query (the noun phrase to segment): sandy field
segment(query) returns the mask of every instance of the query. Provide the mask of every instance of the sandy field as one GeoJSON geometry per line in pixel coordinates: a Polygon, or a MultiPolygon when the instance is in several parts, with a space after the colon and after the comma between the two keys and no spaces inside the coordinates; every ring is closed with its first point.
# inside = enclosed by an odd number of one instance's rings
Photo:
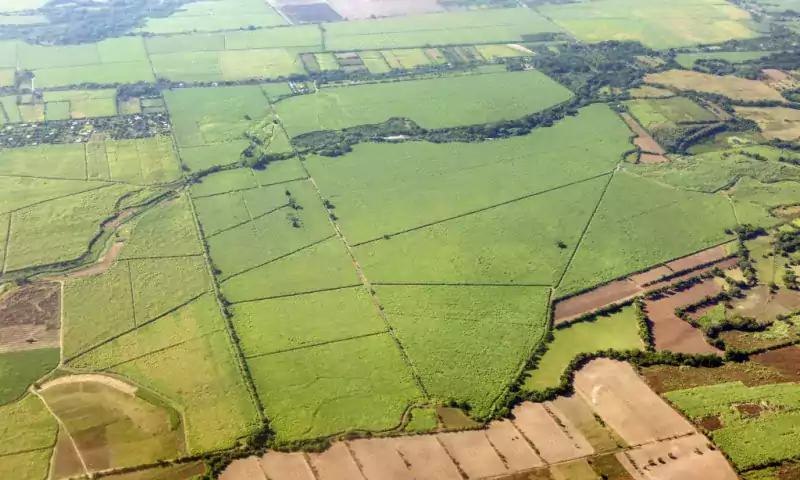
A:
{"type": "Polygon", "coordinates": [[[365,439],[349,442],[349,446],[366,480],[413,480],[414,476],[408,468],[400,455],[394,447],[392,440],[388,439],[365,439]]]}
{"type": "Polygon", "coordinates": [[[800,111],[794,109],[779,107],[734,107],[737,113],[745,118],[756,122],[761,130],[764,137],[768,139],[793,140],[800,137],[800,111]]]}
{"type": "Polygon", "coordinates": [[[249,457],[247,458],[238,460],[230,464],[222,474],[219,480],[267,480],[260,465],[258,457],[249,457]]]}
{"type": "Polygon", "coordinates": [[[462,471],[471,479],[476,479],[500,475],[508,472],[505,466],[482,430],[440,434],[439,439],[450,455],[458,464],[462,471]]]}
{"type": "Polygon", "coordinates": [[[526,470],[542,466],[544,463],[536,453],[526,439],[510,420],[493,421],[486,431],[486,436],[490,442],[503,458],[507,466],[510,471],[517,471],[526,470]]]}
{"type": "Polygon", "coordinates": [[[403,459],[415,478],[422,479],[462,480],[461,475],[442,445],[434,435],[418,435],[393,439],[392,442],[396,450],[403,459]]]}
{"type": "Polygon", "coordinates": [[[313,473],[305,458],[304,453],[294,453],[276,454],[270,453],[266,454],[259,460],[262,469],[270,480],[315,480],[313,473]]]}
{"type": "Polygon", "coordinates": [[[594,450],[586,438],[569,422],[562,422],[563,426],[559,424],[543,404],[526,403],[520,405],[514,409],[514,422],[518,429],[533,443],[542,459],[549,463],[561,462],[594,454],[594,450]]]}
{"type": "Polygon", "coordinates": [[[738,477],[720,452],[709,448],[708,441],[702,434],[692,435],[648,445],[626,452],[617,454],[617,458],[636,480],[736,480],[738,477]]]}
{"type": "Polygon", "coordinates": [[[334,444],[331,448],[320,454],[308,454],[310,464],[317,473],[318,480],[364,480],[354,459],[351,454],[346,444],[340,442],[334,444]]]}

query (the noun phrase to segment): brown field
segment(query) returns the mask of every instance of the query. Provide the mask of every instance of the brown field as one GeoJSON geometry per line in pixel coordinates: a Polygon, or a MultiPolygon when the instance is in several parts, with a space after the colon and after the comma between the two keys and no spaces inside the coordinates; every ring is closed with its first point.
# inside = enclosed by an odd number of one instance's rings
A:
{"type": "MultiPolygon", "coordinates": [[[[707,385],[740,381],[748,386],[754,386],[792,381],[792,377],[784,376],[778,367],[768,364],[768,360],[761,362],[759,358],[776,352],[780,352],[787,349],[783,349],[752,357],[753,362],[737,363],[727,363],[719,367],[713,368],[704,367],[694,368],[678,366],[661,365],[643,368],[641,372],[646,381],[655,392],[659,394],[707,385]]],[[[790,358],[789,361],[800,360],[800,350],[795,358],[790,358]]],[[[790,369],[795,368],[789,364],[790,369]]]]}
{"type": "Polygon", "coordinates": [[[790,74],[776,69],[764,69],[763,72],[764,78],[764,82],[771,87],[779,91],[796,89],[798,85],[798,80],[790,74]]]}
{"type": "Polygon", "coordinates": [[[560,301],[555,305],[554,320],[555,325],[566,323],[582,314],[590,312],[611,304],[618,303],[636,296],[643,293],[643,289],[627,279],[615,281],[585,293],[560,301]]]}
{"type": "Polygon", "coordinates": [[[751,360],[758,364],[766,366],[777,371],[785,378],[789,381],[800,382],[800,346],[792,346],[767,352],[751,357],[751,360]]]}
{"type": "Polygon", "coordinates": [[[65,434],[63,430],[60,430],[57,439],[53,456],[51,460],[51,478],[59,479],[83,475],[87,473],[82,464],[73,444],[68,435],[65,434]]]}
{"type": "Polygon", "coordinates": [[[701,275],[717,268],[728,271],[734,268],[738,265],[738,258],[731,258],[729,259],[725,259],[717,263],[693,270],[661,282],[657,282],[650,285],[648,289],[655,289],[684,280],[701,275]]]}
{"type": "Polygon", "coordinates": [[[114,475],[112,480],[190,480],[205,473],[205,465],[202,461],[197,463],[187,463],[156,468],[119,475],[114,475]]]}
{"type": "Polygon", "coordinates": [[[774,320],[776,316],[790,313],[800,309],[800,293],[793,291],[782,289],[773,294],[767,285],[760,285],[748,291],[745,299],[736,299],[732,304],[734,313],[742,316],[753,317],[760,322],[768,322],[774,320]]]}
{"type": "Polygon", "coordinates": [[[567,421],[560,425],[543,404],[523,403],[514,409],[514,422],[518,429],[533,443],[542,459],[548,463],[561,462],[590,455],[595,451],[589,442],[574,425],[567,421]]]}
{"type": "Polygon", "coordinates": [[[0,352],[59,347],[61,296],[61,286],[56,283],[39,283],[13,290],[3,296],[0,302],[0,352]]]}
{"type": "Polygon", "coordinates": [[[407,465],[414,478],[421,479],[462,480],[461,475],[442,445],[435,436],[427,435],[400,437],[393,440],[394,446],[407,465]]]}
{"type": "Polygon", "coordinates": [[[568,397],[559,397],[554,401],[546,403],[548,409],[563,423],[569,423],[575,426],[591,445],[597,453],[609,452],[619,448],[618,442],[609,431],[598,422],[592,411],[583,399],[576,395],[568,397]]]}
{"type": "Polygon", "coordinates": [[[303,453],[270,454],[266,454],[259,460],[262,470],[270,480],[315,480],[314,474],[307,462],[303,453]]]}
{"type": "Polygon", "coordinates": [[[641,287],[643,287],[675,272],[666,266],[660,266],[639,274],[631,275],[630,280],[641,287]]]}
{"type": "Polygon", "coordinates": [[[639,163],[644,164],[659,164],[668,163],[669,159],[664,155],[659,155],[648,153],[642,153],[639,158],[639,163]]]}
{"type": "Polygon", "coordinates": [[[708,441],[703,435],[696,434],[675,439],[646,445],[640,448],[617,454],[619,460],[636,480],[679,480],[692,479],[715,480],[734,480],[738,478],[736,474],[719,451],[709,448],[708,441]]]}
{"type": "Polygon", "coordinates": [[[247,458],[238,460],[230,464],[220,476],[220,480],[267,480],[260,465],[258,457],[249,457],[247,458]]]}
{"type": "Polygon", "coordinates": [[[496,450],[502,455],[504,461],[509,470],[514,471],[519,471],[526,470],[542,466],[543,462],[539,457],[525,438],[509,419],[492,422],[486,432],[487,437],[496,450]]]}
{"type": "Polygon", "coordinates": [[[341,17],[348,20],[361,19],[367,19],[373,17],[386,17],[419,14],[444,11],[436,0],[329,0],[328,2],[341,17]]]}
{"type": "Polygon", "coordinates": [[[793,140],[800,137],[800,111],[794,109],[781,107],[735,107],[736,113],[747,119],[754,121],[759,127],[764,137],[768,139],[793,140]]]}
{"type": "Polygon", "coordinates": [[[746,352],[758,351],[764,349],[769,349],[796,343],[800,340],[800,328],[791,325],[785,335],[775,336],[759,332],[731,331],[721,332],[720,337],[727,347],[734,348],[741,351],[746,352]]]}
{"type": "Polygon", "coordinates": [[[61,278],[68,279],[85,278],[99,275],[104,273],[109,270],[116,260],[121,252],[124,242],[115,242],[105,255],[101,256],[95,264],[87,268],[72,272],[65,275],[61,278]]]}
{"type": "Polygon", "coordinates": [[[467,431],[454,433],[441,434],[437,436],[448,452],[468,478],[473,479],[495,476],[507,473],[507,469],[483,431],[467,431]]]}
{"type": "Polygon", "coordinates": [[[551,475],[554,480],[598,480],[599,478],[586,459],[571,462],[557,465],[551,467],[551,475]]]}
{"type": "Polygon", "coordinates": [[[628,364],[607,359],[597,359],[592,361],[576,373],[574,383],[576,392],[593,408],[596,413],[630,445],[638,445],[694,432],[695,428],[653,392],[628,364]]]}
{"type": "Polygon", "coordinates": [[[318,480],[361,480],[363,478],[354,459],[345,443],[340,442],[334,444],[331,448],[320,454],[309,454],[309,461],[317,475],[318,480]]]}
{"type": "Polygon", "coordinates": [[[626,113],[622,113],[620,116],[634,133],[635,133],[639,136],[633,140],[634,144],[640,148],[643,152],[661,155],[665,154],[666,152],[632,116],[626,113]]]}
{"type": "Polygon", "coordinates": [[[414,477],[400,455],[395,448],[391,439],[364,439],[349,442],[350,449],[364,476],[368,480],[394,479],[401,480],[412,480],[414,477]]]}
{"type": "Polygon", "coordinates": [[[648,83],[670,87],[682,90],[692,90],[723,95],[733,99],[750,101],[763,100],[785,101],[779,92],[760,81],[731,76],[718,76],[687,70],[670,70],[645,76],[644,81],[648,83]]]}
{"type": "Polygon", "coordinates": [[[700,331],[684,320],[676,316],[674,312],[677,307],[693,304],[707,296],[713,296],[722,290],[719,284],[712,278],[692,288],[662,299],[646,302],[648,315],[653,325],[653,333],[656,350],[667,350],[679,353],[710,353],[721,354],[721,352],[707,343],[701,331],[700,331]]]}
{"type": "Polygon", "coordinates": [[[588,460],[593,469],[604,479],[613,480],[633,480],[633,478],[613,453],[595,457],[588,460]]]}
{"type": "Polygon", "coordinates": [[[727,256],[727,252],[723,246],[717,246],[667,263],[667,267],[676,272],[697,268],[698,266],[720,261],[727,256]]]}
{"type": "Polygon", "coordinates": [[[672,91],[651,86],[645,85],[637,88],[630,89],[628,93],[634,98],[639,98],[643,99],[650,98],[666,98],[676,96],[672,91]]]}

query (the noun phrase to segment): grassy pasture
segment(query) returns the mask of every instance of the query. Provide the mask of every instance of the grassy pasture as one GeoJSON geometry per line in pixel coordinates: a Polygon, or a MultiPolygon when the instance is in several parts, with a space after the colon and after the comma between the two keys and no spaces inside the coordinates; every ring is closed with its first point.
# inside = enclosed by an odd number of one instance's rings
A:
{"type": "Polygon", "coordinates": [[[152,138],[107,140],[105,146],[110,172],[111,180],[147,185],[169,183],[179,179],[182,175],[179,163],[175,156],[173,143],[171,136],[157,136],[152,138]]]}
{"type": "Polygon", "coordinates": [[[234,50],[216,52],[189,52],[158,54],[151,55],[153,69],[158,77],[162,77],[175,81],[203,82],[216,81],[235,81],[253,78],[279,78],[306,73],[298,57],[286,49],[275,48],[275,49],[234,50]]]}
{"type": "MultiPolygon", "coordinates": [[[[258,421],[256,412],[233,357],[232,348],[225,332],[217,332],[186,341],[181,340],[170,348],[153,351],[143,333],[136,337],[124,336],[116,342],[136,341],[142,353],[153,352],[143,356],[135,356],[125,363],[114,366],[111,370],[159,393],[174,402],[183,415],[186,434],[186,449],[189,454],[197,454],[230,447],[236,439],[246,435],[257,426],[258,421]],[[185,371],[190,365],[194,374],[176,376],[175,372],[185,371]]],[[[158,331],[147,332],[157,336],[148,338],[157,342],[158,331]]]]}
{"type": "Polygon", "coordinates": [[[31,384],[51,371],[58,365],[60,352],[58,348],[49,348],[6,353],[0,354],[0,378],[4,379],[0,387],[0,405],[9,403],[22,397],[31,384]]]}
{"type": "Polygon", "coordinates": [[[426,128],[435,128],[483,123],[516,118],[539,111],[569,99],[572,95],[569,91],[538,71],[476,75],[370,84],[322,89],[315,94],[292,97],[279,102],[276,107],[288,133],[293,136],[320,130],[336,130],[359,125],[381,123],[392,117],[407,117],[426,128]],[[465,102],[464,98],[480,98],[480,102],[465,102]]]}
{"type": "Polygon", "coordinates": [[[201,255],[203,251],[200,243],[188,197],[184,195],[176,199],[172,203],[157,205],[137,220],[131,238],[127,240],[121,254],[121,258],[150,258],[192,255],[201,255]]]}
{"type": "Polygon", "coordinates": [[[95,84],[108,85],[142,82],[154,82],[155,80],[151,67],[145,60],[135,62],[128,62],[79,66],[50,68],[44,68],[35,70],[37,88],[50,88],[91,83],[95,84]]]}
{"type": "Polygon", "coordinates": [[[181,161],[193,171],[200,171],[208,169],[212,167],[231,164],[240,161],[242,152],[248,147],[249,143],[243,139],[235,139],[230,141],[213,144],[188,147],[184,147],[179,150],[181,161]]]}
{"type": "Polygon", "coordinates": [[[182,453],[182,432],[178,425],[171,424],[169,411],[147,402],[136,396],[99,383],[85,382],[55,386],[41,392],[51,409],[65,426],[91,471],[135,466],[154,462],[158,460],[174,458],[182,453]]]}
{"type": "Polygon", "coordinates": [[[161,34],[198,31],[202,32],[207,31],[244,29],[251,27],[268,27],[284,25],[286,22],[281,15],[272,8],[268,3],[255,0],[236,0],[216,1],[212,0],[185,4],[175,13],[167,17],[148,19],[146,25],[138,30],[154,34],[161,34]]]}
{"type": "Polygon", "coordinates": [[[5,478],[13,478],[16,480],[40,480],[47,477],[49,469],[52,452],[46,449],[29,452],[0,456],[0,477],[5,478]]]}
{"type": "Polygon", "coordinates": [[[96,189],[103,184],[74,180],[56,180],[25,177],[0,177],[0,212],[8,212],[22,208],[28,205],[37,204],[61,197],[65,197],[96,189]]]}
{"type": "Polygon", "coordinates": [[[280,440],[290,440],[319,437],[355,429],[377,431],[393,429],[399,426],[402,415],[408,405],[420,399],[421,395],[408,368],[404,363],[395,343],[387,333],[249,359],[248,364],[271,425],[280,440]]]}
{"type": "Polygon", "coordinates": [[[236,86],[234,87],[202,88],[187,88],[164,91],[164,95],[174,128],[174,133],[177,144],[181,147],[217,143],[241,138],[243,132],[258,121],[269,115],[271,111],[267,100],[258,86],[236,86]]]}
{"type": "Polygon", "coordinates": [[[751,60],[757,60],[768,56],[774,52],[757,51],[749,52],[728,52],[713,51],[709,52],[689,53],[680,53],[676,55],[675,59],[683,68],[691,69],[698,60],[722,60],[731,63],[739,63],[751,60]]]}
{"type": "Polygon", "coordinates": [[[575,356],[581,353],[588,353],[610,349],[620,350],[641,349],[643,345],[638,333],[639,329],[633,305],[617,313],[606,316],[600,316],[595,321],[577,323],[566,328],[554,331],[554,340],[548,344],[547,352],[539,359],[535,369],[526,370],[526,378],[524,384],[524,388],[529,391],[536,391],[559,386],[561,376],[565,369],[575,356]]]}
{"type": "Polygon", "coordinates": [[[281,208],[288,210],[290,197],[285,194],[286,190],[291,188],[291,184],[271,187],[257,188],[240,191],[236,191],[211,197],[198,198],[195,202],[198,217],[206,235],[210,236],[254,220],[281,208]]]}
{"type": "Polygon", "coordinates": [[[558,289],[558,296],[564,296],[654,265],[704,249],[731,239],[723,230],[737,226],[737,222],[730,204],[724,196],[685,191],[669,187],[623,172],[618,172],[614,176],[593,220],[590,224],[558,289]]]}
{"type": "Polygon", "coordinates": [[[131,186],[119,184],[107,187],[22,209],[12,215],[11,235],[8,242],[6,270],[10,271],[38,265],[50,264],[77,259],[87,251],[92,237],[100,231],[100,224],[114,213],[115,202],[126,193],[134,190],[131,186]]]}
{"type": "Polygon", "coordinates": [[[256,188],[258,185],[252,170],[245,168],[226,170],[218,172],[203,178],[201,182],[194,184],[191,190],[194,198],[199,199],[205,197],[217,196],[227,193],[256,188]]]}
{"type": "Polygon", "coordinates": [[[422,49],[401,49],[397,50],[382,51],[382,53],[390,67],[400,69],[411,70],[417,67],[429,65],[431,62],[422,49]]]}
{"type": "Polygon", "coordinates": [[[0,458],[9,454],[39,449],[50,449],[55,443],[58,426],[56,421],[47,410],[45,406],[40,399],[32,395],[27,395],[18,401],[7,405],[0,406],[0,436],[4,441],[0,447],[0,458]]]}
{"type": "Polygon", "coordinates": [[[147,322],[167,313],[191,300],[212,289],[210,279],[206,268],[205,261],[202,257],[177,257],[179,258],[161,259],[131,260],[129,264],[130,283],[133,294],[134,319],[137,325],[147,322]]]}
{"type": "Polygon", "coordinates": [[[477,45],[476,47],[481,56],[485,59],[490,61],[497,59],[514,57],[530,55],[524,51],[502,44],[497,45],[477,45]]]}
{"type": "Polygon", "coordinates": [[[644,81],[653,84],[660,85],[681,90],[692,90],[722,95],[733,99],[750,101],[767,100],[783,101],[781,94],[775,89],[760,81],[731,76],[719,76],[687,70],[670,70],[664,72],[652,73],[644,77],[644,81]]]}
{"type": "Polygon", "coordinates": [[[58,145],[44,145],[3,149],[0,153],[0,174],[29,176],[34,177],[44,175],[50,178],[77,180],[86,180],[86,163],[84,147],[82,144],[60,144],[58,145]]]}
{"type": "Polygon", "coordinates": [[[79,119],[89,117],[95,117],[112,116],[117,115],[116,96],[116,90],[93,90],[81,91],[70,90],[64,91],[44,92],[44,99],[49,113],[50,109],[53,102],[68,104],[68,114],[67,118],[79,119]]]}
{"type": "Polygon", "coordinates": [[[269,297],[355,285],[360,283],[351,259],[347,253],[339,238],[334,237],[316,245],[309,247],[291,255],[229,279],[222,283],[221,290],[227,300],[234,303],[269,297]]]}
{"type": "Polygon", "coordinates": [[[670,392],[665,395],[668,399],[693,420],[698,421],[712,415],[717,416],[722,421],[723,427],[708,434],[714,441],[730,457],[737,468],[744,470],[795,457],[797,453],[796,447],[800,438],[800,389],[796,383],[762,385],[749,387],[739,382],[731,382],[670,392]],[[754,416],[743,411],[736,405],[753,405],[759,413],[754,416]],[[780,441],[773,440],[780,437],[780,441]]]}
{"type": "Polygon", "coordinates": [[[326,71],[339,70],[339,66],[338,61],[335,55],[331,53],[318,53],[314,55],[320,71],[326,71]]]}
{"type": "Polygon", "coordinates": [[[781,220],[768,214],[770,209],[778,206],[795,205],[800,197],[800,183],[792,182],[763,183],[750,178],[743,178],[729,191],[729,195],[732,200],[739,222],[768,227],[777,223],[781,220]]]}
{"type": "Polygon", "coordinates": [[[358,53],[364,65],[371,74],[380,74],[389,72],[391,68],[386,61],[385,57],[381,53],[380,51],[363,51],[358,53]]]}
{"type": "Polygon", "coordinates": [[[550,289],[537,287],[434,286],[377,286],[376,290],[389,320],[430,395],[438,402],[446,402],[452,399],[466,402],[472,407],[471,414],[479,418],[489,415],[499,395],[515,379],[534,348],[544,336],[550,289]]]}
{"type": "Polygon", "coordinates": [[[61,120],[66,120],[70,118],[70,106],[69,102],[52,102],[45,104],[45,113],[44,113],[46,121],[61,120]]]}
{"type": "Polygon", "coordinates": [[[356,244],[508,201],[610,172],[618,163],[623,152],[631,147],[629,130],[616,114],[603,105],[594,105],[581,110],[579,115],[567,118],[550,128],[538,129],[529,135],[490,142],[437,144],[412,142],[395,145],[373,143],[356,145],[351,153],[338,158],[310,157],[306,163],[323,195],[335,205],[340,224],[350,244],[356,244]]]}
{"type": "Polygon", "coordinates": [[[379,316],[378,311],[370,296],[362,286],[354,287],[243,303],[233,306],[234,326],[241,343],[243,353],[249,358],[272,354],[283,351],[338,341],[385,331],[386,326],[379,316]]]}
{"type": "Polygon", "coordinates": [[[632,100],[625,103],[630,111],[644,127],[651,130],[666,127],[673,127],[680,122],[700,122],[717,120],[714,115],[686,97],[672,97],[674,98],[632,100]]]}
{"type": "Polygon", "coordinates": [[[714,0],[677,0],[667,3],[642,3],[635,0],[592,0],[567,4],[545,4],[540,7],[542,13],[582,41],[590,43],[611,40],[623,40],[639,41],[648,47],[659,49],[709,43],[717,43],[732,39],[752,38],[758,35],[751,27],[751,19],[748,13],[734,5],[714,0]]]}
{"type": "Polygon", "coordinates": [[[608,177],[601,177],[488,210],[357,247],[355,253],[371,282],[455,282],[553,285],[558,281],[608,182],[608,177]],[[559,247],[558,242],[564,242],[565,248],[559,247]]]}
{"type": "Polygon", "coordinates": [[[462,12],[437,13],[373,20],[360,20],[344,22],[336,22],[326,25],[326,49],[337,51],[420,47],[428,45],[517,42],[523,40],[523,35],[547,32],[557,32],[562,30],[532,9],[513,8],[462,12]]]}

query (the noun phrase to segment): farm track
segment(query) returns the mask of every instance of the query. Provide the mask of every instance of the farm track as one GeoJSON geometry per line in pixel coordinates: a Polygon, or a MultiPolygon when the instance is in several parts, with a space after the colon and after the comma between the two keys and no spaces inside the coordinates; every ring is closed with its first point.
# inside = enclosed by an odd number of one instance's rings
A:
{"type": "MultiPolygon", "coordinates": [[[[85,461],[77,444],[61,418],[56,415],[43,396],[33,389],[30,389],[31,393],[37,397],[56,421],[59,426],[59,432],[63,432],[63,434],[67,436],[85,473],[88,475],[90,471],[85,461]]],[[[55,447],[54,450],[54,455],[55,453],[55,447]]]]}

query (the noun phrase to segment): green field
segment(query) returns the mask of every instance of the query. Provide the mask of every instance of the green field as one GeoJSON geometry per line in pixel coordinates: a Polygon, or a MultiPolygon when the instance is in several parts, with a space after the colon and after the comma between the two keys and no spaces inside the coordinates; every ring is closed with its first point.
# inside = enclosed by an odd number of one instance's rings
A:
{"type": "Polygon", "coordinates": [[[353,152],[341,158],[309,157],[307,166],[324,196],[333,202],[340,224],[350,243],[354,245],[443,220],[605,174],[613,170],[624,151],[630,148],[630,131],[612,111],[601,105],[594,105],[581,110],[579,115],[567,118],[547,129],[536,130],[529,135],[490,142],[433,144],[422,142],[409,142],[397,145],[381,143],[366,143],[355,146],[353,152]],[[587,149],[592,149],[592,155],[586,156],[587,149]]]}
{"type": "Polygon", "coordinates": [[[572,96],[569,91],[537,71],[477,75],[349,86],[321,89],[317,94],[292,97],[279,102],[276,107],[288,133],[293,136],[320,130],[334,130],[361,125],[381,123],[392,117],[409,118],[425,128],[437,128],[485,123],[518,118],[568,100],[572,96]],[[480,95],[481,101],[473,103],[464,100],[480,95]]]}
{"type": "Polygon", "coordinates": [[[225,2],[203,1],[183,5],[175,14],[162,18],[151,18],[139,31],[155,34],[176,33],[198,31],[234,30],[252,27],[268,27],[284,25],[286,21],[268,3],[255,0],[226,0],[225,2]]]}
{"type": "Polygon", "coordinates": [[[0,447],[0,458],[6,455],[22,452],[43,449],[50,450],[55,443],[58,426],[55,420],[50,414],[40,399],[33,395],[27,395],[15,403],[0,406],[0,437],[5,440],[0,447]]]}
{"type": "Polygon", "coordinates": [[[305,72],[298,57],[286,49],[256,49],[252,50],[236,50],[216,52],[203,52],[154,54],[150,56],[155,75],[174,81],[200,82],[235,81],[253,78],[263,78],[268,79],[287,78],[293,75],[300,75],[305,72]]]}
{"type": "Polygon", "coordinates": [[[363,51],[358,54],[367,70],[373,74],[381,74],[389,72],[391,68],[386,61],[385,57],[381,53],[380,51],[363,51]]]}
{"type": "Polygon", "coordinates": [[[469,403],[473,417],[481,418],[490,415],[500,394],[516,378],[535,347],[545,334],[550,289],[537,287],[443,286],[422,286],[381,286],[376,288],[386,312],[387,317],[417,370],[430,396],[438,403],[454,400],[469,403]]]}
{"type": "Polygon", "coordinates": [[[106,140],[105,147],[110,173],[110,180],[146,185],[169,183],[179,179],[181,175],[180,165],[175,156],[173,143],[171,137],[165,136],[158,136],[149,138],[137,139],[106,140]]]}
{"type": "Polygon", "coordinates": [[[126,239],[121,255],[122,259],[141,258],[151,258],[199,255],[203,253],[188,197],[184,195],[166,204],[158,204],[144,214],[136,221],[130,238],[126,239]]]}
{"type": "Polygon", "coordinates": [[[675,59],[682,67],[691,69],[698,60],[723,60],[730,63],[736,63],[745,62],[749,60],[756,60],[770,55],[774,52],[764,51],[740,52],[710,51],[712,52],[686,53],[680,53],[676,55],[675,59]]]}
{"type": "Polygon", "coordinates": [[[659,128],[672,127],[681,122],[703,122],[717,120],[714,115],[686,97],[672,97],[674,98],[660,99],[632,100],[625,103],[630,111],[638,120],[641,125],[650,130],[659,128]]]}
{"type": "Polygon", "coordinates": [[[404,363],[395,343],[388,334],[381,334],[248,359],[249,368],[271,424],[277,433],[277,438],[288,440],[319,437],[354,430],[376,431],[393,429],[399,426],[404,411],[409,404],[420,400],[421,395],[408,368],[404,363]]]}
{"type": "Polygon", "coordinates": [[[72,90],[68,91],[64,91],[44,92],[44,99],[49,113],[52,103],[64,104],[68,105],[68,118],[81,119],[79,118],[111,116],[117,115],[116,96],[116,90],[99,90],[75,91],[72,90]]]}
{"type": "Polygon", "coordinates": [[[0,153],[0,174],[16,175],[35,177],[47,171],[47,178],[77,180],[86,180],[86,163],[84,146],[80,144],[62,144],[60,145],[48,145],[3,149],[0,153]]]}
{"type": "Polygon", "coordinates": [[[15,401],[24,395],[30,385],[50,372],[59,364],[59,348],[42,349],[0,353],[0,378],[4,379],[0,387],[0,405],[15,401]]]}
{"type": "Polygon", "coordinates": [[[795,383],[765,385],[749,387],[739,381],[670,392],[665,396],[692,420],[698,421],[711,416],[717,416],[722,422],[723,428],[709,432],[710,438],[729,456],[736,467],[745,470],[796,457],[796,445],[800,438],[800,390],[795,383]],[[758,413],[754,415],[745,412],[741,405],[754,407],[758,413]],[[776,443],[775,438],[781,438],[776,443]]]}
{"type": "Polygon", "coordinates": [[[581,353],[593,353],[598,351],[610,349],[619,350],[641,349],[643,345],[641,340],[635,311],[633,306],[628,306],[617,313],[606,316],[599,316],[594,321],[577,323],[566,328],[554,331],[554,340],[548,344],[546,351],[539,360],[535,369],[526,371],[526,378],[524,384],[524,388],[529,391],[537,391],[558,387],[563,373],[574,357],[581,353]]]}

